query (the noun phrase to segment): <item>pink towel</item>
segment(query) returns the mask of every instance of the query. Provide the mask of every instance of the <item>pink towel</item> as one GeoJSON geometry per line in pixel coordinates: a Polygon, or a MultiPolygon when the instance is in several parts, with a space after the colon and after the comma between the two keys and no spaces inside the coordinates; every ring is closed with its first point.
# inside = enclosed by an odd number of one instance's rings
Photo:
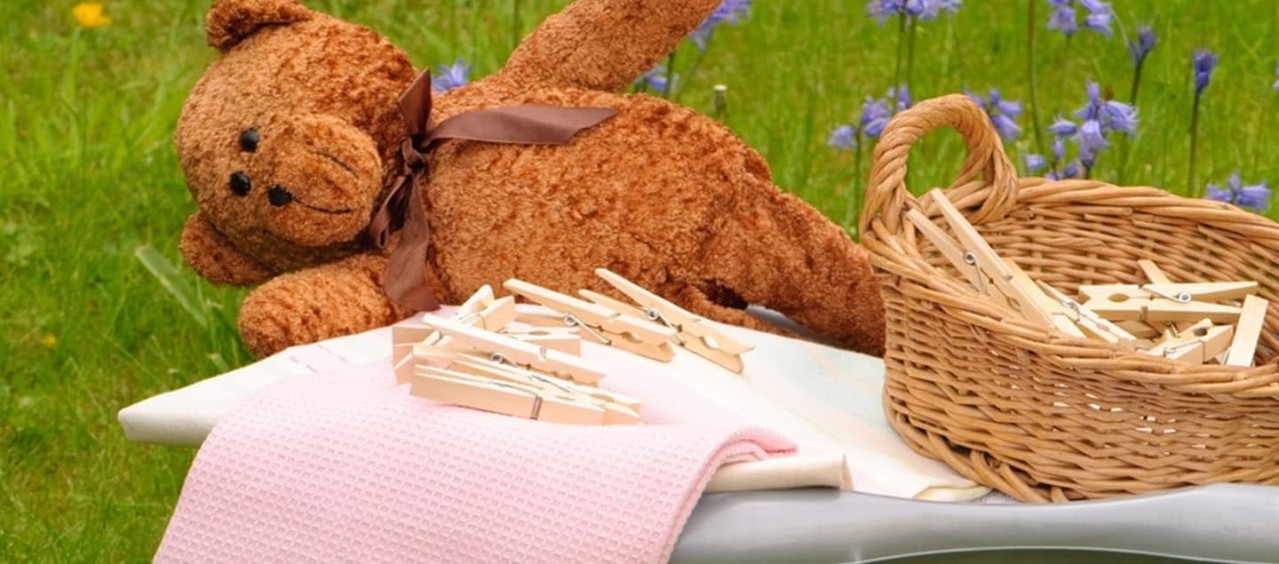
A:
{"type": "Polygon", "coordinates": [[[604,387],[643,399],[644,425],[596,427],[543,423],[439,404],[408,395],[407,386],[396,386],[388,360],[317,375],[289,378],[261,392],[220,422],[205,442],[191,468],[173,516],[156,555],[156,561],[403,561],[654,562],[667,560],[683,526],[709,479],[721,464],[794,453],[794,443],[772,432],[755,427],[680,388],[678,376],[651,362],[605,348],[592,348],[587,355],[609,368],[604,387]]]}

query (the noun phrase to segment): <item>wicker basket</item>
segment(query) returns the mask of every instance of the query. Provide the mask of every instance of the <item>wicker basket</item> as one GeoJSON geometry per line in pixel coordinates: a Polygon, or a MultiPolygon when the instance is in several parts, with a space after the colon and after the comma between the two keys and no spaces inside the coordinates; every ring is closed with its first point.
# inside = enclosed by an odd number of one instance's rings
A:
{"type": "Polygon", "coordinates": [[[960,175],[945,193],[1001,256],[1011,258],[1032,276],[1073,295],[1080,284],[1142,283],[1138,259],[1151,259],[1175,281],[1257,280],[1262,298],[1279,303],[1279,224],[1222,203],[1177,197],[1155,188],[1122,188],[1094,180],[1019,179],[985,113],[965,96],[949,96],[924,102],[894,117],[877,145],[860,232],[880,281],[887,321],[885,411],[894,429],[918,453],[941,460],[965,476],[1027,502],[1044,502],[1108,497],[1214,482],[1279,483],[1279,306],[1270,307],[1253,368],[1195,365],[1120,350],[1103,342],[1074,338],[1035,325],[977,293],[903,215],[912,207],[935,219],[940,215],[930,198],[915,199],[905,187],[907,152],[926,132],[945,126],[956,128],[970,150],[960,175]]]}

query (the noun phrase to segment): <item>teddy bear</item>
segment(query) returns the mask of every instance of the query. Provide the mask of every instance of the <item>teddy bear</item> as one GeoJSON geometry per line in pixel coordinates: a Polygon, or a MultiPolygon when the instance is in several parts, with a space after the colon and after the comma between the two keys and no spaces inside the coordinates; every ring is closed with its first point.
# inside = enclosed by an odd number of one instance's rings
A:
{"type": "Polygon", "coordinates": [[[765,160],[719,122],[686,107],[647,95],[620,92],[665,56],[713,10],[720,0],[577,0],[547,19],[520,43],[500,72],[425,100],[425,127],[438,128],[453,117],[529,106],[606,111],[555,144],[444,138],[418,154],[401,105],[420,77],[405,53],[374,31],[304,7],[296,0],[216,0],[207,17],[207,42],[221,52],[194,86],[182,110],[175,137],[184,176],[197,208],[183,228],[179,249],[190,267],[216,284],[257,285],[240,304],[239,329],[248,348],[257,355],[390,324],[436,303],[458,303],[481,287],[517,278],[566,293],[585,288],[617,296],[593,271],[605,267],[701,316],[754,329],[777,331],[744,309],[750,303],[772,309],[842,346],[878,356],[884,349],[883,311],[867,253],[819,211],[773,184],[765,160]],[[370,222],[385,221],[387,203],[404,183],[412,159],[419,161],[406,216],[391,219],[389,240],[371,235],[370,222]],[[418,266],[407,282],[429,300],[411,304],[388,293],[397,256],[418,266]],[[410,230],[419,248],[406,252],[410,230]]]}

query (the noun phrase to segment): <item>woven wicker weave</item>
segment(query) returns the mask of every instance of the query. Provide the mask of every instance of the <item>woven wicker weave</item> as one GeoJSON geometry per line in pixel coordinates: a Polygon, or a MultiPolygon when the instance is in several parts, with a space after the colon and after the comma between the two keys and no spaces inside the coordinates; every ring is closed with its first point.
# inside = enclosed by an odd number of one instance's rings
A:
{"type": "Polygon", "coordinates": [[[1279,483],[1279,224],[1222,203],[1178,197],[1154,188],[1122,188],[1094,180],[1019,179],[985,113],[964,95],[926,101],[894,117],[877,146],[860,232],[881,283],[887,323],[885,409],[892,426],[916,452],[942,460],[965,476],[1024,501],[1040,502],[1109,497],[1214,482],[1279,483]],[[960,175],[945,193],[1001,256],[1011,258],[1032,276],[1073,295],[1080,284],[1143,283],[1136,261],[1149,258],[1177,282],[1252,280],[1260,283],[1260,295],[1272,302],[1253,368],[1195,365],[1120,350],[1100,341],[1078,339],[1035,325],[977,293],[903,215],[912,207],[937,220],[940,214],[929,198],[914,199],[904,184],[908,151],[926,132],[945,126],[959,130],[970,151],[960,175]]]}

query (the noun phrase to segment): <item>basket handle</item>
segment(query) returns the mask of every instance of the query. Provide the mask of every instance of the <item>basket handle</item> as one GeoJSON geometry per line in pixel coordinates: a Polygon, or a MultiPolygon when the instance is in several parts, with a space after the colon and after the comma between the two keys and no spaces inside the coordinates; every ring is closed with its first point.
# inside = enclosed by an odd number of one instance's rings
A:
{"type": "Polygon", "coordinates": [[[859,234],[866,235],[873,219],[879,216],[890,234],[898,234],[908,203],[913,207],[919,205],[906,187],[907,157],[912,146],[930,131],[944,127],[952,127],[959,131],[968,146],[968,154],[958,177],[951,186],[960,186],[982,175],[992,188],[986,200],[971,220],[979,224],[991,217],[998,217],[1011,210],[1017,201],[1017,173],[1006,154],[997,133],[983,109],[966,95],[948,95],[927,100],[897,114],[884,129],[873,153],[873,161],[864,209],[859,224],[859,234]]]}

